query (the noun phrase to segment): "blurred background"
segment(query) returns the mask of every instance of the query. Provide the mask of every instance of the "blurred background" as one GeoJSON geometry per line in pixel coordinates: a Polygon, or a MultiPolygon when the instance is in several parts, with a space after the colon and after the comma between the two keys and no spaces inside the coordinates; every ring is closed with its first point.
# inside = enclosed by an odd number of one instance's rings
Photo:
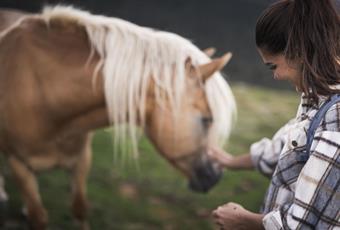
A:
{"type": "Polygon", "coordinates": [[[173,32],[189,39],[199,47],[203,49],[212,46],[218,49],[217,55],[221,55],[226,52],[231,51],[234,55],[232,60],[225,69],[229,81],[243,82],[278,88],[290,88],[285,84],[276,82],[272,79],[271,74],[268,70],[262,63],[256,51],[254,40],[254,30],[257,17],[265,7],[274,0],[225,0],[227,1],[215,0],[208,1],[202,0],[145,0],[143,1],[133,0],[29,0],[0,0],[0,7],[14,8],[34,12],[40,11],[43,6],[49,4],[70,4],[93,13],[122,18],[142,26],[173,32]]]}
{"type": "MultiPolygon", "coordinates": [[[[44,5],[60,3],[74,6],[98,14],[121,18],[140,25],[173,32],[189,39],[201,49],[212,47],[217,49],[217,56],[229,51],[233,52],[233,58],[223,71],[232,88],[238,105],[238,119],[226,150],[236,155],[248,152],[250,144],[264,137],[269,137],[290,118],[294,116],[298,103],[298,96],[287,83],[274,81],[271,73],[263,64],[256,50],[254,39],[254,31],[256,20],[261,11],[273,1],[271,0],[228,0],[222,1],[212,0],[208,1],[198,0],[90,0],[66,1],[19,0],[0,0],[0,7],[11,8],[37,13],[44,5]]],[[[210,216],[211,210],[224,203],[234,201],[253,211],[258,211],[263,199],[269,180],[255,171],[241,172],[226,171],[221,182],[209,194],[195,194],[188,190],[185,179],[157,154],[146,138],[142,138],[140,145],[141,156],[138,161],[114,161],[111,136],[106,130],[99,130],[96,134],[93,144],[94,159],[88,185],[88,195],[91,202],[91,210],[89,218],[92,229],[164,229],[168,230],[197,229],[214,229],[210,216]]],[[[76,229],[71,217],[68,175],[63,171],[56,171],[40,175],[39,180],[42,197],[50,216],[50,229],[76,229]]],[[[22,205],[19,193],[5,164],[1,164],[7,180],[6,188],[10,196],[8,211],[0,213],[5,222],[1,229],[28,229],[21,212],[22,205]]]]}

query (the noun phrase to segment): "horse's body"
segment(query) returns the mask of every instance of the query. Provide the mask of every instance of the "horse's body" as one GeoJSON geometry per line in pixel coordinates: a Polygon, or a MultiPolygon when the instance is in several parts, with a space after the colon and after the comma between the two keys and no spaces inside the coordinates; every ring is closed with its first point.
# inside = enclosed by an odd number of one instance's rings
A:
{"type": "MultiPolygon", "coordinates": [[[[5,154],[22,193],[28,212],[28,216],[34,229],[44,229],[47,222],[47,214],[41,202],[34,173],[57,167],[68,169],[72,175],[73,213],[85,226],[86,206],[86,180],[91,162],[91,131],[108,126],[112,123],[128,123],[127,132],[135,142],[135,133],[134,126],[141,126],[151,141],[166,158],[189,178],[194,189],[204,191],[216,183],[220,173],[207,158],[205,152],[211,138],[210,131],[215,123],[221,128],[229,129],[227,120],[226,126],[217,122],[224,120],[220,116],[230,116],[233,109],[233,99],[229,97],[229,105],[225,101],[229,89],[220,75],[216,75],[215,71],[221,69],[227,61],[228,56],[206,64],[210,59],[186,40],[171,34],[162,34],[121,21],[102,17],[97,17],[69,8],[56,8],[39,15],[26,16],[10,29],[0,35],[0,151],[5,154]],[[133,56],[144,55],[138,49],[150,45],[159,41],[159,47],[170,46],[176,42],[176,47],[168,47],[164,53],[156,49],[149,49],[155,52],[152,61],[161,63],[158,70],[147,72],[149,67],[147,54],[139,59],[133,56]],[[210,93],[202,86],[211,75],[210,93]],[[230,106],[228,113],[220,113],[219,106],[230,106]],[[112,35],[121,34],[125,40],[120,40],[112,35]],[[141,72],[145,72],[144,79],[138,80],[141,72]],[[186,64],[181,74],[179,64],[186,64]],[[168,61],[166,55],[177,57],[168,61]],[[124,41],[131,39],[129,45],[125,46],[124,41]],[[165,77],[167,67],[171,76],[165,77]],[[132,42],[143,42],[142,47],[132,42]],[[185,50],[185,54],[177,55],[181,50],[185,50]],[[124,64],[123,59],[132,59],[124,64]],[[174,115],[180,111],[181,116],[174,115]],[[207,93],[216,95],[209,97],[207,93]],[[156,39],[149,43],[149,39],[156,39]]],[[[118,138],[124,138],[125,129],[121,132],[118,138]]]]}

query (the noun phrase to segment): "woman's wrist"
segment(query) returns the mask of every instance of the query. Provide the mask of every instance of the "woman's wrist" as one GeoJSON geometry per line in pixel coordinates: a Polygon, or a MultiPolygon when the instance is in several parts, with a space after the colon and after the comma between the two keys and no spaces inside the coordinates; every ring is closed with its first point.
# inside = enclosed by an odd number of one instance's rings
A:
{"type": "Polygon", "coordinates": [[[237,156],[233,156],[233,158],[228,162],[225,165],[226,168],[234,170],[249,169],[254,169],[254,167],[253,163],[251,159],[251,155],[249,154],[245,154],[243,155],[237,156]]]}
{"type": "Polygon", "coordinates": [[[264,228],[262,222],[264,215],[252,212],[246,209],[239,204],[231,202],[220,206],[212,212],[212,217],[214,218],[214,222],[218,225],[223,229],[248,230],[250,229],[255,230],[263,230],[264,228]]]}
{"type": "Polygon", "coordinates": [[[264,215],[263,214],[255,213],[248,211],[248,212],[244,218],[246,223],[249,223],[249,229],[258,230],[264,230],[264,227],[262,221],[264,217],[264,215]]]}

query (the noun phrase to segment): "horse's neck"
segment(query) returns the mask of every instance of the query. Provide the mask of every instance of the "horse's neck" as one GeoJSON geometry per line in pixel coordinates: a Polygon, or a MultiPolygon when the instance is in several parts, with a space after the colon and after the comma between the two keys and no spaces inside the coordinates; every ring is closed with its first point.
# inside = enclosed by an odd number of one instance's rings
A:
{"type": "MultiPolygon", "coordinates": [[[[67,133],[87,131],[109,125],[109,120],[105,101],[103,77],[100,71],[95,81],[93,80],[96,67],[99,61],[99,57],[96,52],[89,61],[91,50],[85,29],[75,24],[70,24],[59,20],[52,20],[46,24],[43,20],[34,17],[27,18],[21,24],[21,33],[23,33],[23,42],[22,47],[16,47],[17,59],[24,60],[25,63],[21,65],[21,75],[33,74],[30,93],[34,92],[34,100],[41,102],[44,111],[47,115],[49,120],[53,120],[57,124],[59,124],[61,130],[67,133]],[[27,67],[24,71],[23,66],[27,67]]],[[[150,107],[148,102],[146,106],[146,111],[150,107]]]]}
{"type": "Polygon", "coordinates": [[[68,26],[62,22],[52,21],[48,26],[40,21],[34,23],[34,19],[30,29],[31,41],[34,43],[30,49],[35,53],[34,67],[37,74],[35,77],[39,78],[40,85],[43,89],[46,106],[54,120],[58,120],[67,131],[86,131],[108,125],[108,120],[103,89],[102,77],[99,73],[97,80],[94,85],[93,76],[94,70],[99,59],[97,55],[93,56],[89,63],[87,62],[90,55],[90,49],[86,34],[82,28],[75,26],[68,26]]]}

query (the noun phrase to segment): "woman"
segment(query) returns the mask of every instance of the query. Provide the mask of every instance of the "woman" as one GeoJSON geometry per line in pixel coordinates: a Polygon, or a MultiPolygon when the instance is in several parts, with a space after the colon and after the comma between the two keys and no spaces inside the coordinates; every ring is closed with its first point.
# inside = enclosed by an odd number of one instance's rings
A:
{"type": "Polygon", "coordinates": [[[340,155],[340,103],[336,103],[329,109],[316,130],[310,150],[309,159],[299,160],[302,152],[306,149],[306,133],[313,118],[324,102],[333,95],[340,93],[339,60],[340,56],[339,31],[339,17],[331,0],[283,0],[275,3],[267,8],[258,19],[256,27],[256,44],[259,52],[266,66],[273,71],[274,78],[278,80],[286,80],[292,83],[296,90],[302,94],[301,101],[296,117],[290,121],[276,133],[271,140],[264,138],[250,147],[250,153],[235,157],[218,149],[211,149],[210,155],[225,168],[232,169],[247,169],[256,168],[265,175],[271,176],[271,182],[260,214],[251,212],[234,203],[229,203],[219,207],[212,213],[215,223],[223,229],[331,229],[340,228],[340,155]]]}

